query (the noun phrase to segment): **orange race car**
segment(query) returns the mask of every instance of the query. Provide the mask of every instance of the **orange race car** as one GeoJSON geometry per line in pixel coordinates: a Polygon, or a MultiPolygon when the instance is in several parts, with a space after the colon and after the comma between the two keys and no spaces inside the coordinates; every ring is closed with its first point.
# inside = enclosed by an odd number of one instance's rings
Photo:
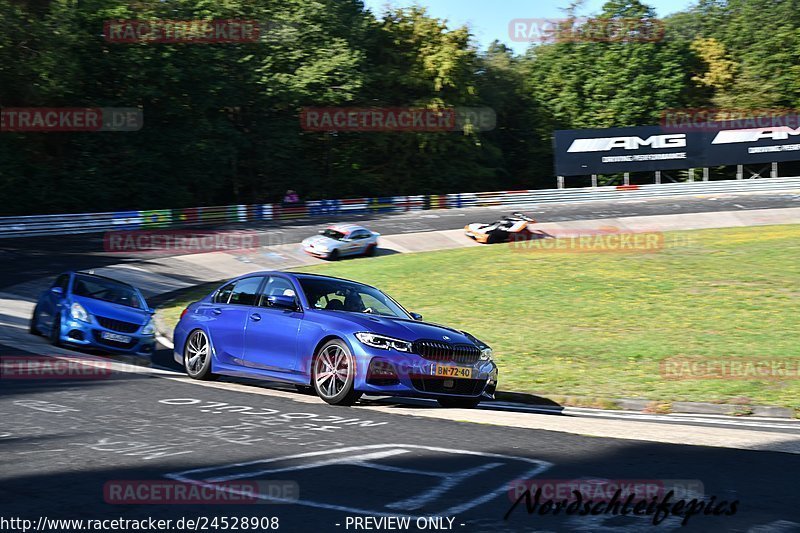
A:
{"type": "Polygon", "coordinates": [[[529,233],[529,225],[536,222],[536,220],[521,213],[514,213],[492,223],[487,224],[481,223],[473,223],[465,226],[465,234],[480,243],[489,244],[508,242],[514,234],[529,233]]]}

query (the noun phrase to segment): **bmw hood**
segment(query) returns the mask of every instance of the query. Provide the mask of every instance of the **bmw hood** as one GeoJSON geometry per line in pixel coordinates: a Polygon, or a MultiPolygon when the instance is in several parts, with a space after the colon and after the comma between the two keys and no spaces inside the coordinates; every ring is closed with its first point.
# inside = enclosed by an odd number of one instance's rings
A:
{"type": "Polygon", "coordinates": [[[100,316],[141,325],[146,324],[150,318],[150,314],[143,310],[137,309],[122,305],[95,299],[77,296],[73,296],[72,301],[81,305],[91,315],[100,316]]]}
{"type": "Polygon", "coordinates": [[[398,319],[366,314],[353,314],[347,318],[359,327],[361,331],[384,335],[411,342],[422,339],[426,339],[449,342],[455,344],[475,344],[472,340],[463,333],[457,330],[436,324],[416,321],[409,319],[398,319]]]}
{"type": "Polygon", "coordinates": [[[307,238],[302,241],[302,244],[306,246],[323,247],[330,248],[328,249],[334,248],[340,244],[340,241],[321,235],[311,237],[307,238]]]}

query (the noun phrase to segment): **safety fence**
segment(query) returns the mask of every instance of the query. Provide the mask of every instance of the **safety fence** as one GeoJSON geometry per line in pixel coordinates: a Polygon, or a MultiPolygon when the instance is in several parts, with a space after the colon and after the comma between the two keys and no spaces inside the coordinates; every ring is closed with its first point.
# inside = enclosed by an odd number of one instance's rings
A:
{"type": "Polygon", "coordinates": [[[329,220],[344,219],[351,215],[379,215],[421,210],[493,206],[507,206],[521,209],[536,204],[602,201],[749,192],[800,191],[800,177],[741,180],[705,181],[642,185],[483,192],[435,195],[398,196],[333,200],[313,200],[290,205],[280,204],[260,204],[75,214],[0,217],[0,238],[91,233],[113,230],[126,230],[204,226],[213,226],[222,224],[297,220],[323,217],[329,220]]]}

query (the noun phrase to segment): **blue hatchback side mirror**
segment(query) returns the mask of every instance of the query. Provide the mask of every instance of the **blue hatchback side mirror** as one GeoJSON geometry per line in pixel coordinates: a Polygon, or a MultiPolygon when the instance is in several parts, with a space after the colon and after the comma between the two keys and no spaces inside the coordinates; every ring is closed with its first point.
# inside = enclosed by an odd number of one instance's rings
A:
{"type": "Polygon", "coordinates": [[[55,286],[50,289],[50,292],[58,296],[62,296],[64,295],[64,291],[62,287],[58,286],[55,286]]]}
{"type": "Polygon", "coordinates": [[[420,313],[410,313],[410,314],[413,319],[417,321],[422,321],[423,317],[420,313]]]}

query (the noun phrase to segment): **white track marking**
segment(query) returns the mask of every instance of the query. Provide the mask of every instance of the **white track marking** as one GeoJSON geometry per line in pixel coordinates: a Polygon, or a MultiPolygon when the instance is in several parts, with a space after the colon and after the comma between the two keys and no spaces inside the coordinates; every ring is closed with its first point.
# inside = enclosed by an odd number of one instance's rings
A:
{"type": "MultiPolygon", "coordinates": [[[[422,471],[412,469],[411,473],[428,476],[435,475],[442,477],[445,486],[439,490],[433,489],[424,495],[394,504],[419,508],[478,473],[479,468],[483,472],[499,466],[517,462],[526,465],[526,471],[516,471],[512,479],[504,480],[499,487],[479,495],[464,503],[431,513],[411,517],[418,518],[434,514],[440,516],[453,516],[483,504],[507,493],[510,482],[516,479],[531,479],[553,466],[547,461],[498,454],[406,444],[376,444],[305,453],[256,461],[195,469],[165,475],[170,479],[239,494],[243,492],[232,487],[215,485],[208,479],[196,479],[191,476],[229,469],[238,469],[283,461],[296,462],[303,459],[321,459],[311,463],[278,469],[283,472],[336,465],[348,464],[385,471],[385,465],[374,465],[363,458],[368,457],[388,456],[417,450],[486,459],[486,463],[475,468],[457,472],[445,472],[433,473],[428,470],[422,471]],[[332,460],[325,456],[345,454],[344,458],[332,460]]],[[[396,516],[396,512],[385,511],[393,504],[384,504],[382,508],[366,509],[303,499],[290,501],[263,494],[257,497],[266,501],[291,503],[315,508],[375,516],[396,516]]],[[[262,475],[266,470],[258,467],[246,473],[212,478],[218,480],[240,479],[262,475]]]]}

